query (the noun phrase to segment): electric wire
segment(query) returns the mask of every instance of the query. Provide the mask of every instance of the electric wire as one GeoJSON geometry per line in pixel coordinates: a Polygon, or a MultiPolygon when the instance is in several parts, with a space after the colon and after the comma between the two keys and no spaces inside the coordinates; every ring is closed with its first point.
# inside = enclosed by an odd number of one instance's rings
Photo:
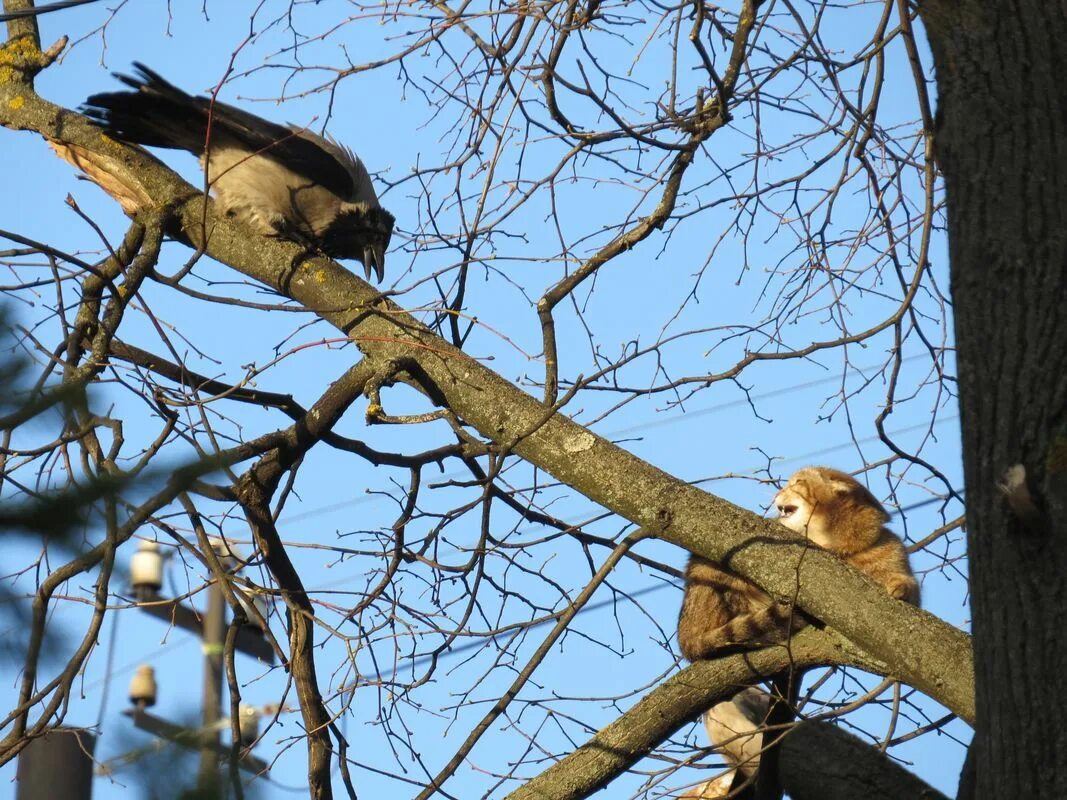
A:
{"type": "MultiPolygon", "coordinates": [[[[840,381],[840,375],[831,375],[825,377],[795,384],[746,397],[722,402],[692,411],[609,431],[602,435],[610,439],[641,431],[689,421],[756,402],[793,393],[827,383],[840,381]]],[[[367,494],[318,507],[286,516],[285,521],[290,524],[355,506],[384,500],[379,494],[367,494]]],[[[778,463],[789,463],[857,444],[865,443],[881,439],[877,434],[860,440],[852,440],[840,445],[813,451],[805,455],[784,459],[778,463]]],[[[454,470],[442,475],[440,480],[447,481],[464,477],[466,473],[461,470],[454,470]]],[[[891,432],[894,436],[920,429],[930,423],[926,422],[891,432]]],[[[901,364],[925,357],[925,353],[901,359],[901,364]]],[[[934,424],[959,419],[959,414],[940,418],[934,424]]],[[[879,365],[869,365],[855,370],[860,374],[875,369],[879,365]]]]}

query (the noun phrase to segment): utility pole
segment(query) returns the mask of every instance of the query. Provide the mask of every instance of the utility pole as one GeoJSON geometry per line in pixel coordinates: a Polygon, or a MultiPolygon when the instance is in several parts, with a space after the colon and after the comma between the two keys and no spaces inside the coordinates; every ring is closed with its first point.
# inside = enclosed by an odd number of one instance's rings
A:
{"type": "Polygon", "coordinates": [[[91,800],[93,765],[92,756],[96,737],[86,730],[60,727],[32,740],[18,756],[16,800],[91,800]]]}
{"type": "Polygon", "coordinates": [[[202,725],[198,787],[206,793],[216,788],[218,781],[218,750],[220,746],[220,733],[218,723],[222,716],[223,656],[226,627],[226,603],[220,584],[216,580],[207,589],[207,604],[203,619],[202,635],[204,659],[202,706],[202,725]]]}
{"type": "MultiPolygon", "coordinates": [[[[138,608],[168,624],[183,628],[202,637],[204,660],[202,691],[202,725],[192,729],[176,725],[145,711],[146,702],[124,712],[132,719],[136,727],[185,747],[200,751],[197,788],[204,797],[212,797],[219,787],[219,761],[230,757],[232,749],[221,741],[222,728],[229,728],[229,715],[223,713],[224,650],[227,631],[227,605],[219,578],[211,579],[206,590],[206,606],[202,614],[180,602],[160,596],[162,570],[158,544],[143,542],[130,567],[138,608]]],[[[275,662],[275,653],[256,621],[250,617],[249,624],[238,630],[234,649],[270,664],[275,662]]],[[[247,752],[238,763],[238,768],[257,774],[265,772],[269,765],[247,752]]],[[[235,588],[243,605],[253,605],[253,598],[235,588]]],[[[258,717],[251,707],[253,729],[258,717]]],[[[66,799],[67,795],[58,794],[53,797],[66,799]]],[[[266,608],[259,610],[265,620],[266,608]]],[[[153,685],[151,703],[155,702],[153,685]]]]}

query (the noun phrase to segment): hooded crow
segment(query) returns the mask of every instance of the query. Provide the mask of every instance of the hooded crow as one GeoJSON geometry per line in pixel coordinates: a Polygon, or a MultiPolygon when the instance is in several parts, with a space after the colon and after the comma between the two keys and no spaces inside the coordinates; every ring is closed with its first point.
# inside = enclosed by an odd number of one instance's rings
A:
{"type": "Polygon", "coordinates": [[[119,140],[140,145],[188,150],[198,156],[223,213],[265,234],[292,239],[335,258],[360,260],[369,279],[373,271],[379,283],[384,277],[384,258],[395,220],[379,203],[366,167],[352,151],[333,140],[298,127],[279,125],[229,105],[185,93],[142,64],[134,62],[136,77],[116,73],[116,77],[134,90],[96,94],[87,99],[82,111],[119,140]]]}

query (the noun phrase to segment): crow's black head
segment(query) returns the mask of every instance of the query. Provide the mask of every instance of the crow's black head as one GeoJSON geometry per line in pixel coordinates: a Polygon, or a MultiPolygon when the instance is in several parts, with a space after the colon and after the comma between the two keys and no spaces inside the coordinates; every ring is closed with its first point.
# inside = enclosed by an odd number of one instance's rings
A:
{"type": "Polygon", "coordinates": [[[343,209],[319,237],[319,245],[324,253],[334,258],[344,259],[355,258],[363,264],[368,281],[373,270],[378,283],[384,279],[385,253],[389,244],[395,221],[394,215],[379,207],[367,209],[359,206],[343,209]]]}

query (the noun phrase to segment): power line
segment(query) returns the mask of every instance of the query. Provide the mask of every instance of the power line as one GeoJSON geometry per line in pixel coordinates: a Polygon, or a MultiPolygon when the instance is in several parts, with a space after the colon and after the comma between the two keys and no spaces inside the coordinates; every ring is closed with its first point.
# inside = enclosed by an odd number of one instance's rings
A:
{"type": "MultiPolygon", "coordinates": [[[[781,465],[800,462],[806,462],[818,456],[826,455],[853,446],[873,443],[881,440],[881,435],[876,434],[860,439],[851,439],[845,442],[814,450],[787,458],[778,460],[776,464],[781,465]]],[[[320,507],[285,518],[285,524],[296,522],[310,517],[317,516],[358,504],[382,500],[381,496],[372,494],[320,507]]],[[[923,422],[889,432],[891,438],[931,427],[931,422],[923,422]]],[[[932,424],[935,426],[958,420],[959,414],[942,417],[932,424]]],[[[455,471],[442,476],[442,481],[464,476],[462,471],[455,471]]],[[[698,485],[717,478],[705,478],[692,481],[692,485],[698,485]]],[[[755,474],[756,469],[740,470],[738,475],[755,474]]],[[[587,509],[586,514],[592,513],[594,509],[587,509]]]]}
{"type": "MultiPolygon", "coordinates": [[[[700,409],[607,432],[603,436],[610,438],[621,436],[639,431],[687,421],[742,406],[746,406],[750,403],[784,395],[840,379],[837,374],[757,394],[749,398],[726,401],[700,409]]],[[[372,502],[380,502],[382,498],[376,494],[366,494],[361,496],[318,507],[286,517],[286,523],[293,523],[350,507],[372,502]]],[[[851,440],[841,445],[820,449],[807,454],[782,460],[778,463],[789,463],[834,451],[855,444],[870,442],[881,438],[876,435],[859,440],[851,440]]],[[[441,480],[450,480],[463,477],[466,473],[460,469],[441,475],[441,480]]],[[[922,423],[895,431],[891,435],[899,435],[920,429],[929,423],[922,423]]],[[[901,359],[902,363],[924,358],[926,355],[916,355],[901,359]]],[[[939,419],[937,423],[959,419],[958,414],[939,419]]],[[[860,372],[876,369],[878,365],[871,365],[856,370],[860,372]]]]}
{"type": "MultiPolygon", "coordinates": [[[[413,657],[403,668],[412,667],[434,658],[441,659],[461,654],[485,646],[486,639],[496,641],[497,635],[487,635],[478,639],[448,648],[447,652],[437,655],[429,653],[413,657]]],[[[681,589],[682,585],[675,580],[668,578],[659,583],[630,592],[617,591],[630,600],[669,588],[681,589]]],[[[604,608],[619,602],[615,596],[593,603],[589,603],[576,613],[574,619],[586,613],[604,608]]],[[[914,503],[899,509],[899,513],[906,513],[942,500],[936,497],[914,503]]],[[[530,631],[556,621],[553,616],[529,624],[524,630],[530,631]]],[[[400,669],[395,669],[389,677],[394,677],[400,669]]],[[[378,678],[382,677],[379,673],[378,678]]]]}
{"type": "MultiPolygon", "coordinates": [[[[868,443],[881,439],[878,434],[858,440],[852,440],[848,442],[812,451],[779,461],[778,464],[787,464],[793,462],[807,462],[809,459],[855,445],[868,443]]],[[[945,498],[935,496],[903,507],[891,507],[890,512],[894,515],[901,514],[939,502],[943,502],[945,498]]],[[[351,582],[352,576],[347,576],[321,585],[308,591],[320,591],[351,582]]],[[[924,422],[889,432],[892,437],[928,427],[930,423],[924,422]]],[[[586,518],[601,511],[600,507],[590,506],[583,510],[572,512],[571,517],[586,518]]],[[[443,549],[442,554],[447,555],[464,550],[461,546],[455,545],[443,549]]],[[[960,415],[951,415],[937,420],[936,425],[957,420],[960,415]]],[[[695,486],[719,479],[712,477],[690,481],[695,486]]],[[[537,529],[533,524],[526,527],[518,528],[515,532],[520,534],[537,529]]],[[[737,476],[756,473],[755,469],[740,471],[737,476]]],[[[377,499],[374,495],[369,497],[377,499]]]]}
{"type": "MultiPolygon", "coordinates": [[[[685,412],[666,418],[643,423],[610,432],[608,436],[616,436],[671,424],[705,416],[732,408],[747,406],[752,403],[792,393],[833,381],[840,381],[840,375],[829,375],[824,377],[737,399],[723,402],[690,412],[685,412]]],[[[925,354],[917,354],[901,359],[900,363],[905,363],[927,357],[925,354]]],[[[880,365],[869,365],[855,370],[861,374],[870,370],[878,369],[880,365]]]]}

